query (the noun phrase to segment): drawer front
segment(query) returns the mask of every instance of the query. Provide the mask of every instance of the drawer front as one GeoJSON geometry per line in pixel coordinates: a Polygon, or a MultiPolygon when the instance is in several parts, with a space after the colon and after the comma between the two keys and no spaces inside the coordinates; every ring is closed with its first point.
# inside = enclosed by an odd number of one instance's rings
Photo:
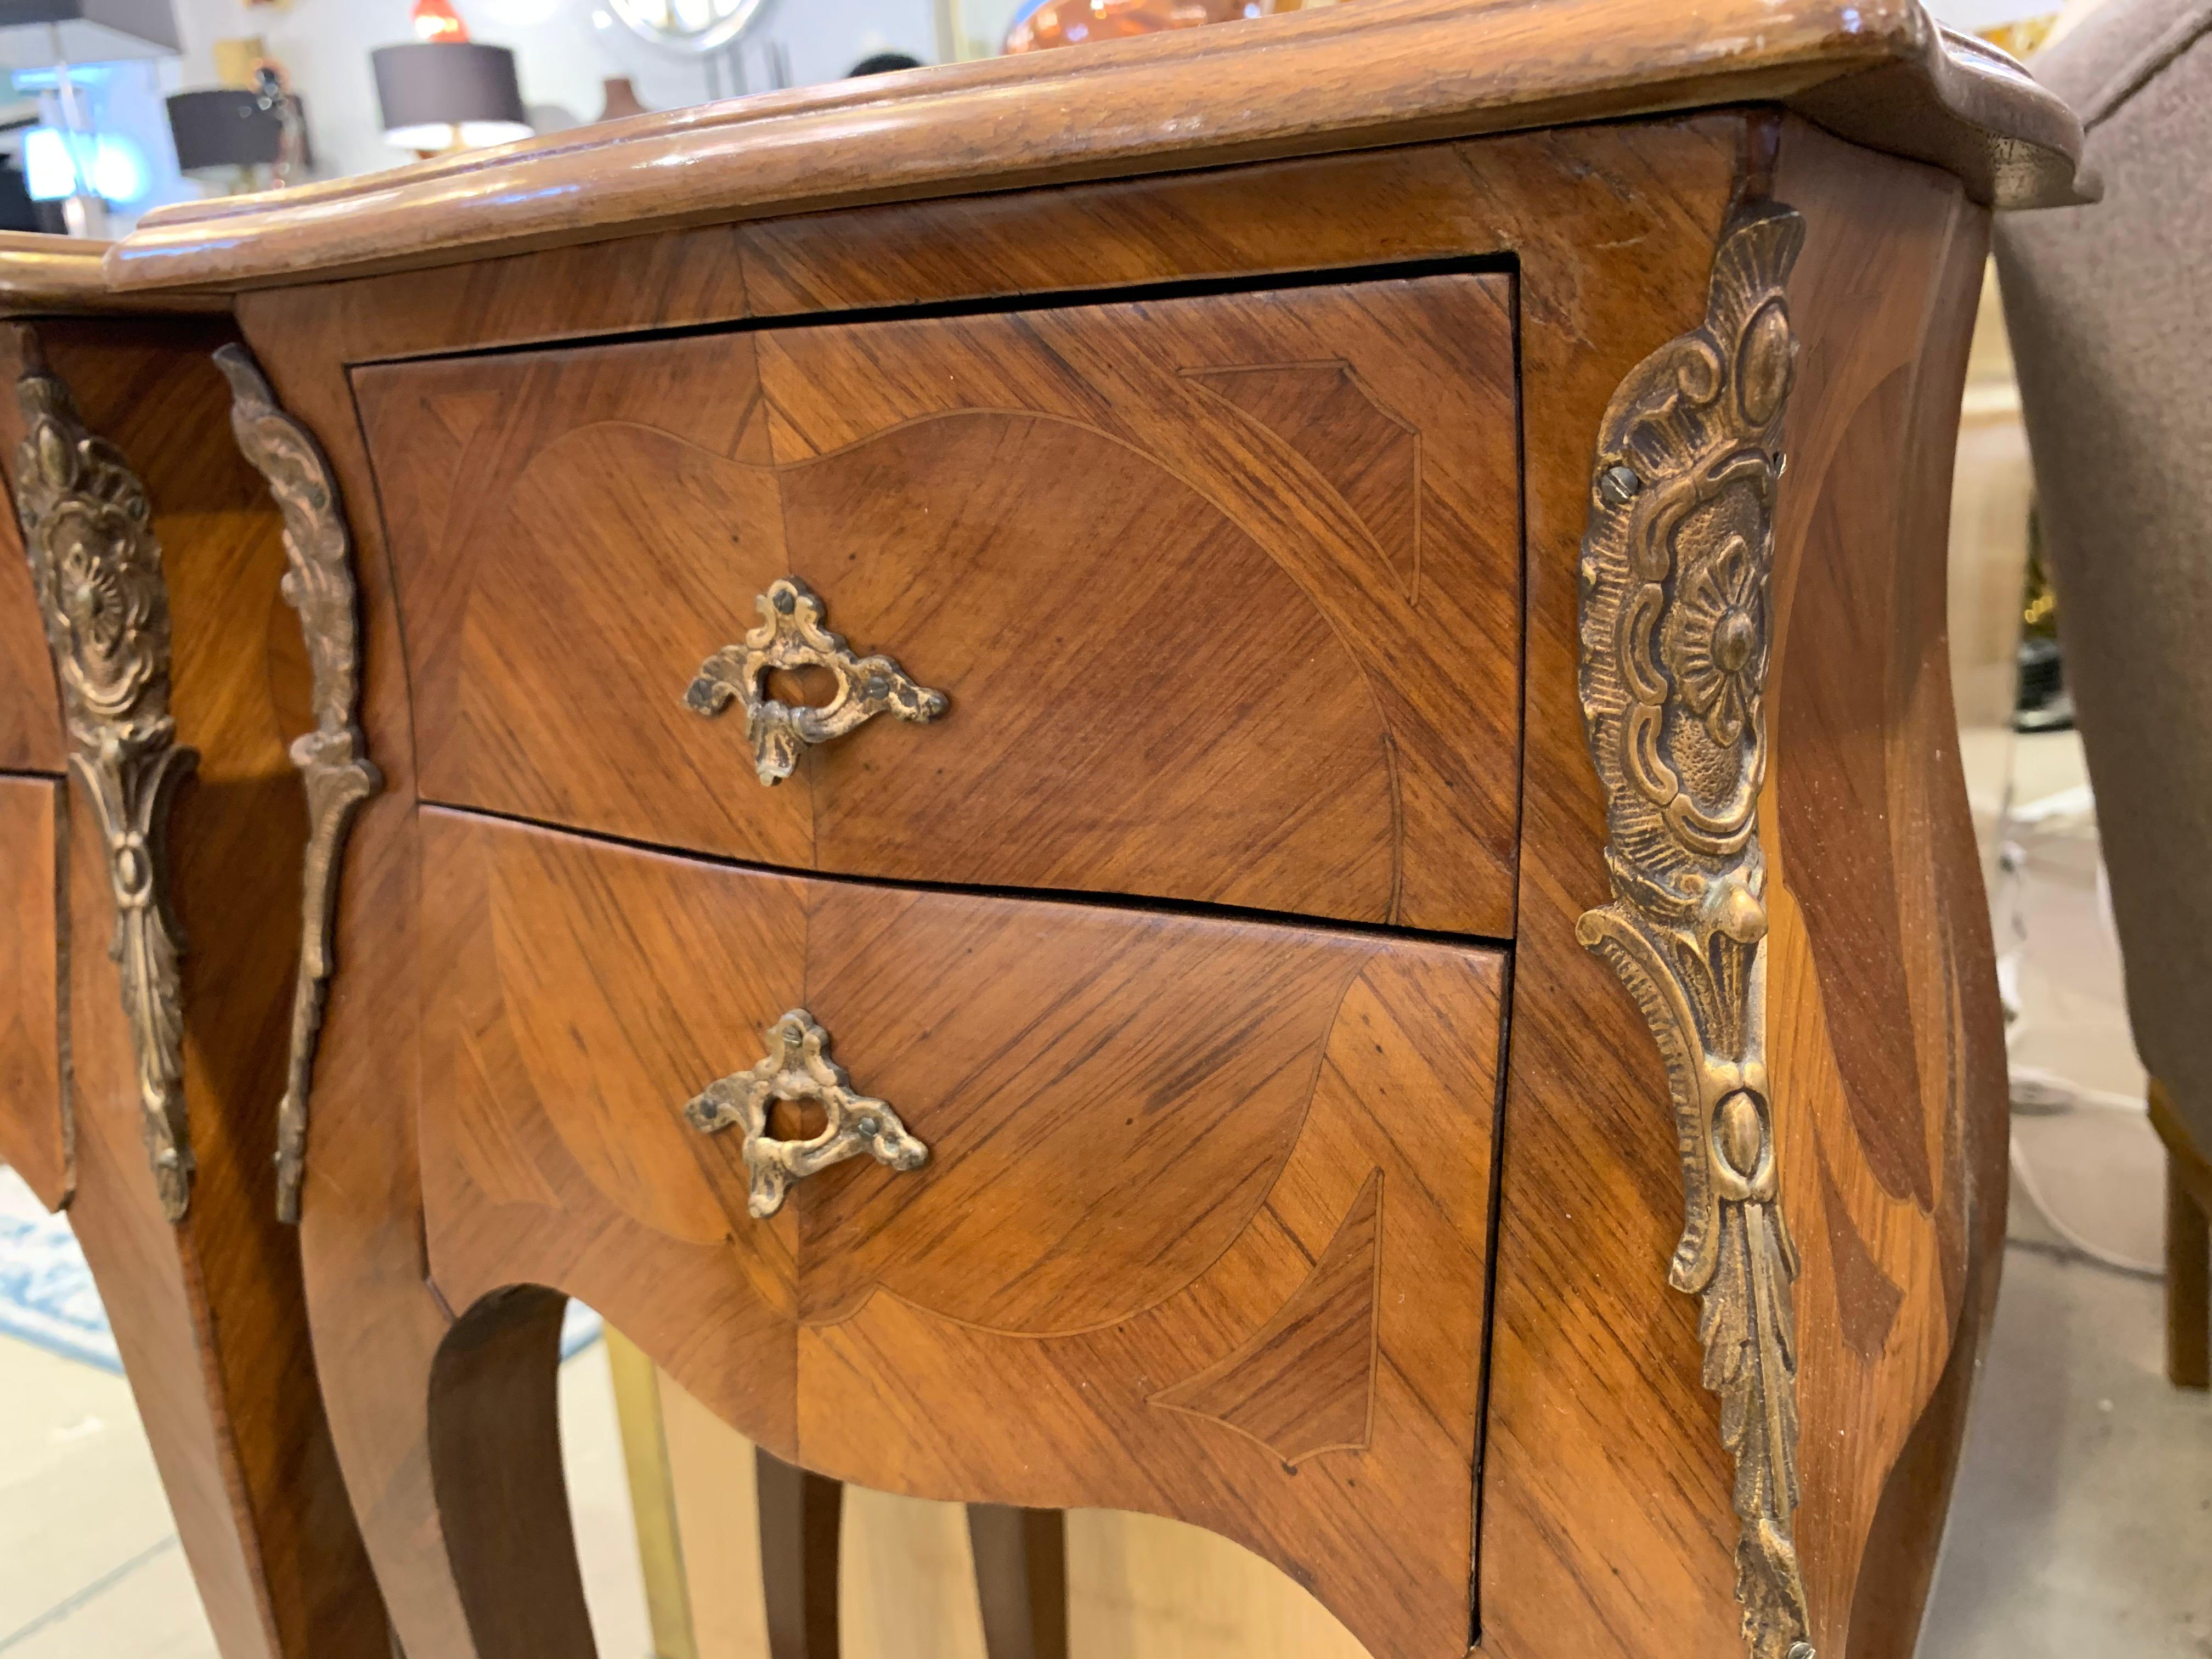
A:
{"type": "MultiPolygon", "coordinates": [[[[744,872],[433,809],[424,813],[422,1158],[433,1278],[456,1308],[512,1282],[551,1284],[595,1305],[724,1418],[772,1449],[842,1480],[938,1498],[1162,1512],[1224,1532],[1283,1565],[1379,1654],[1456,1659],[1466,1651],[1501,961],[1497,952],[1414,940],[744,872]],[[928,1152],[918,1169],[857,1156],[792,1182],[772,1215],[756,1217],[740,1131],[701,1132],[684,1103],[769,1053],[769,1028],[798,1008],[827,1033],[827,1055],[928,1152]]],[[[811,1132],[802,1102],[783,1133],[811,1132]]]]}
{"type": "MultiPolygon", "coordinates": [[[[801,325],[357,370],[356,384],[381,492],[409,653],[422,793],[428,799],[788,867],[936,883],[1128,893],[1502,937],[1509,933],[1517,788],[1520,538],[1510,277],[1449,274],[1054,309],[801,325]],[[706,718],[685,700],[703,661],[763,626],[762,597],[785,576],[801,579],[855,654],[882,653],[945,706],[927,722],[884,712],[825,743],[798,745],[793,775],[764,787],[742,705],[706,718]]],[[[824,696],[825,674],[760,679],[787,704],[824,696]]]]}

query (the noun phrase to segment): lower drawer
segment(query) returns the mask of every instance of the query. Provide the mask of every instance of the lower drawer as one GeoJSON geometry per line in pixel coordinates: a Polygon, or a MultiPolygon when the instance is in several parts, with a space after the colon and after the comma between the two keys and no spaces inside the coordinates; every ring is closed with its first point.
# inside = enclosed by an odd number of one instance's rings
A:
{"type": "MultiPolygon", "coordinates": [[[[1455,1659],[1466,1651],[1502,957],[1488,950],[1236,921],[935,892],[740,871],[433,809],[423,811],[423,1170],[434,1279],[456,1308],[515,1282],[548,1283],[591,1303],[736,1427],[780,1455],[842,1480],[934,1498],[1165,1513],[1233,1536],[1290,1570],[1376,1653],[1455,1659]],[[820,1029],[861,1104],[785,1102],[775,1132],[793,1136],[867,1115],[893,1163],[866,1152],[793,1182],[772,1212],[745,1162],[744,1126],[702,1133],[685,1103],[761,1061],[792,1010],[820,1029]],[[892,1115],[927,1158],[896,1154],[892,1115]]],[[[714,1097],[735,1114],[747,1091],[732,1083],[714,1097]]]]}

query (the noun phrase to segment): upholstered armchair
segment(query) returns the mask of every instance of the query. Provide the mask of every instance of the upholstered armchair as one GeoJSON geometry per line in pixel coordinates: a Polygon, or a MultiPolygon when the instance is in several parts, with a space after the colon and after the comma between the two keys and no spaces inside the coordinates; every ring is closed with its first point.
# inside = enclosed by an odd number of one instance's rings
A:
{"type": "Polygon", "coordinates": [[[2168,1372],[2177,1385],[2208,1386],[2208,1212],[2212,1212],[2212,519],[2205,489],[2212,453],[2212,329],[2206,318],[2206,275],[2212,270],[2212,215],[2203,184],[2212,145],[2212,3],[2108,0],[2035,62],[2035,74],[2079,112],[2087,132],[2087,161],[2105,182],[2102,204],[2026,216],[1999,222],[1996,246],[2060,608],[2061,637],[2097,800],[2136,1042],[2152,1077],[2150,1115],[2168,1152],[2168,1372]]]}

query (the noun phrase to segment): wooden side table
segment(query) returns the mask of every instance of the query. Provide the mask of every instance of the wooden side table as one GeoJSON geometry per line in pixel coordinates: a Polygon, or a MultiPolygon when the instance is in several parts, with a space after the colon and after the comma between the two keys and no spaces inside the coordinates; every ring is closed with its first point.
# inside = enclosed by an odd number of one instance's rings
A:
{"type": "MultiPolygon", "coordinates": [[[[321,186],[155,213],[105,260],[115,294],[231,293],[240,436],[287,506],[295,557],[360,589],[311,617],[311,656],[348,694],[323,706],[309,783],[338,891],[330,1012],[283,1151],[328,1420],[393,1626],[415,1659],[590,1652],[556,1461],[551,1364],[562,1296],[585,1297],[718,1415],[813,1476],[982,1504],[1148,1510],[1235,1537],[1303,1582],[1378,1656],[1903,1653],[1917,1626],[2002,1236],[2003,1045],[1942,641],[1948,465],[1990,210],[2072,200],[2079,127],[2007,60],[1937,30],[1917,5],[1724,1],[1684,25],[1625,0],[1376,3],[760,99],[321,186]]],[[[803,1487],[769,1579],[793,1650],[818,1650],[803,1487]]]]}

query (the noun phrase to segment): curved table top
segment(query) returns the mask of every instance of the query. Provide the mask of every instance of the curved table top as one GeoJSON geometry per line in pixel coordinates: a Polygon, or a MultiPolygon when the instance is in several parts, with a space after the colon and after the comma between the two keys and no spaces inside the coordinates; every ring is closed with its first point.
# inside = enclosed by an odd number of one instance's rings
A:
{"type": "MultiPolygon", "coordinates": [[[[650,114],[343,179],[157,209],[104,255],[103,286],[112,298],[243,289],[441,264],[686,225],[758,219],[843,206],[1118,177],[1733,104],[1782,104],[1846,139],[1953,171],[1977,200],[2005,209],[2084,200],[2076,173],[2082,132],[2071,112],[2001,52],[1939,27],[1916,0],[1355,0],[1355,3],[1047,52],[919,70],[650,114]]],[[[0,252],[0,304],[17,301],[0,252]]],[[[73,258],[64,287],[88,281],[73,258]]]]}

